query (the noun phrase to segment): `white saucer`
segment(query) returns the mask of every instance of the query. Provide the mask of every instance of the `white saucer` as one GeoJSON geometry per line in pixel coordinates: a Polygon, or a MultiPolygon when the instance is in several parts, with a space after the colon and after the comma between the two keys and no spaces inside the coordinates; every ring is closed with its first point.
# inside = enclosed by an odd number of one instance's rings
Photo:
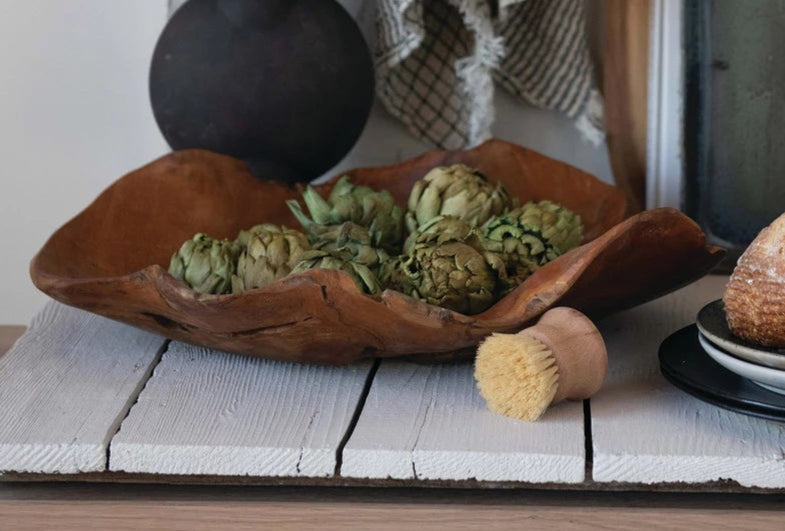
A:
{"type": "Polygon", "coordinates": [[[698,337],[700,344],[707,354],[718,363],[730,371],[751,381],[773,392],[780,394],[785,395],[785,371],[777,369],[762,366],[739,359],[725,352],[711,342],[699,332],[698,337]]]}
{"type": "Polygon", "coordinates": [[[735,356],[760,365],[785,370],[785,349],[781,349],[754,345],[734,336],[728,327],[722,300],[716,300],[703,307],[697,315],[696,323],[702,335],[714,345],[735,356]]]}

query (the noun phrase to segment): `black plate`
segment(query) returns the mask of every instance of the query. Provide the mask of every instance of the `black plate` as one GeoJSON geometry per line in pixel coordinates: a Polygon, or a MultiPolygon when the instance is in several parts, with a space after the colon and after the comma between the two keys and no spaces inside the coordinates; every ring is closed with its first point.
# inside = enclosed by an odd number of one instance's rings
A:
{"type": "Polygon", "coordinates": [[[771,392],[729,371],[711,359],[703,350],[698,341],[698,330],[696,325],[690,325],[669,336],[661,345],[659,351],[660,368],[665,378],[674,385],[701,400],[736,412],[778,421],[785,421],[785,396],[771,392]]]}

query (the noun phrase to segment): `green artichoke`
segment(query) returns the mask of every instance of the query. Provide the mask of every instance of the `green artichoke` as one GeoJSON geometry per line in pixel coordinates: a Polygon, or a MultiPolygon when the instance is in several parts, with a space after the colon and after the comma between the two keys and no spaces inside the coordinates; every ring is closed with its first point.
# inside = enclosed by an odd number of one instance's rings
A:
{"type": "Polygon", "coordinates": [[[495,299],[494,295],[497,285],[497,274],[488,262],[484,253],[468,244],[457,241],[449,241],[441,244],[416,243],[408,256],[400,256],[386,263],[382,268],[381,278],[384,285],[421,300],[462,313],[471,314],[479,313],[492,305],[495,299]]]}
{"type": "Polygon", "coordinates": [[[453,216],[449,216],[439,215],[421,225],[413,232],[408,236],[404,243],[403,250],[403,254],[410,254],[415,244],[441,244],[453,241],[468,243],[476,248],[481,245],[479,236],[475,230],[468,222],[453,216]]]}
{"type": "Polygon", "coordinates": [[[246,248],[252,236],[256,233],[267,230],[274,231],[280,231],[281,227],[277,225],[269,223],[264,223],[253,226],[249,229],[240,230],[236,238],[235,243],[241,251],[246,248]]]}
{"type": "Polygon", "coordinates": [[[580,216],[567,208],[550,201],[545,200],[537,203],[531,202],[524,206],[525,223],[538,223],[542,228],[542,233],[547,242],[554,247],[559,255],[563,254],[579,246],[583,238],[583,225],[580,216]]]}
{"type": "Polygon", "coordinates": [[[298,273],[314,269],[334,269],[347,272],[351,277],[360,291],[371,294],[379,294],[382,290],[381,286],[376,275],[368,266],[324,250],[312,250],[303,253],[302,259],[292,271],[292,274],[298,273]]]}
{"type": "Polygon", "coordinates": [[[480,226],[493,216],[503,213],[511,204],[506,190],[499,184],[491,184],[482,173],[463,164],[456,164],[451,166],[434,168],[413,186],[408,201],[408,210],[405,217],[407,229],[412,232],[436,216],[445,215],[460,218],[474,227],[480,226]]]}
{"type": "Polygon", "coordinates": [[[403,250],[405,255],[409,255],[417,244],[440,245],[450,242],[460,242],[470,246],[483,255],[486,261],[502,281],[506,275],[506,266],[500,255],[490,251],[485,246],[480,233],[467,222],[451,216],[437,216],[419,227],[415,232],[411,233],[405,242],[403,250]]]}
{"type": "Polygon", "coordinates": [[[229,293],[231,286],[231,280],[236,268],[238,249],[234,242],[226,240],[216,240],[202,233],[198,233],[191,239],[184,242],[178,251],[171,258],[169,269],[171,275],[184,281],[189,287],[201,293],[220,294],[229,293]]]}
{"type": "Polygon", "coordinates": [[[327,200],[323,199],[310,185],[303,194],[303,199],[310,213],[310,218],[303,212],[298,202],[294,200],[287,201],[287,205],[304,228],[312,242],[320,239],[322,233],[330,227],[350,221],[367,229],[373,246],[392,250],[400,245],[403,233],[403,214],[401,208],[395,204],[393,197],[388,191],[376,191],[370,188],[351,184],[348,176],[342,176],[334,186],[327,200]]]}
{"type": "Polygon", "coordinates": [[[367,267],[377,274],[381,265],[388,260],[389,256],[384,250],[373,246],[371,237],[366,229],[352,222],[346,222],[338,226],[334,226],[320,234],[318,242],[314,245],[314,249],[327,252],[346,261],[350,261],[367,267]]]}
{"type": "Polygon", "coordinates": [[[500,256],[506,265],[505,292],[513,289],[543,265],[580,244],[583,228],[580,218],[570,210],[549,201],[528,203],[489,220],[483,228],[483,243],[488,250],[500,256]]]}
{"type": "Polygon", "coordinates": [[[302,232],[271,224],[261,224],[240,233],[236,241],[242,250],[238,260],[236,274],[232,276],[231,283],[232,293],[239,293],[264,286],[289,274],[294,267],[300,260],[303,253],[311,248],[306,236],[302,232]]]}

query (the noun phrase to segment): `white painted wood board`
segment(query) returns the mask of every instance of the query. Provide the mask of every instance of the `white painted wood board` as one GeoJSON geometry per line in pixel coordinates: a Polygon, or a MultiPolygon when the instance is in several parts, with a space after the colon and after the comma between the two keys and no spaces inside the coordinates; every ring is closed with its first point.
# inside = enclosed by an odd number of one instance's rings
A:
{"type": "Polygon", "coordinates": [[[107,446],[157,361],[165,339],[108,319],[50,301],[34,319],[29,329],[0,360],[0,472],[49,473],[53,474],[103,471],[106,467],[107,446]]]}
{"type": "Polygon", "coordinates": [[[345,367],[331,367],[279,362],[230,354],[173,341],[111,444],[109,470],[117,471],[183,475],[326,477],[334,473],[338,448],[354,414],[373,363],[368,361],[345,367]]]}
{"type": "Polygon", "coordinates": [[[578,483],[584,480],[585,460],[583,407],[581,402],[564,403],[550,409],[538,423],[529,423],[508,418],[489,411],[476,388],[472,363],[428,366],[385,359],[378,370],[356,427],[343,452],[342,476],[352,478],[503,481],[542,483],[578,483]]]}
{"type": "Polygon", "coordinates": [[[671,333],[694,322],[698,310],[705,304],[722,296],[727,276],[709,276],[673,294],[602,321],[599,326],[606,340],[609,352],[609,375],[602,390],[591,401],[594,481],[648,484],[677,482],[701,483],[732,479],[744,487],[785,488],[785,424],[734,413],[700,401],[674,387],[660,375],[657,355],[659,344],[671,333]]]}

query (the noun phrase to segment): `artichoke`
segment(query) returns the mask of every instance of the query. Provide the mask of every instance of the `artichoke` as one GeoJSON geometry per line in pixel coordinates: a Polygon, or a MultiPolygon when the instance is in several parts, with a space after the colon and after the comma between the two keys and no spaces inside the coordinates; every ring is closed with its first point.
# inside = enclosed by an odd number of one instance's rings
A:
{"type": "Polygon", "coordinates": [[[438,167],[433,169],[414,185],[410,193],[406,218],[407,229],[411,232],[438,215],[445,215],[460,218],[474,227],[480,226],[493,216],[503,213],[510,205],[509,196],[501,184],[491,184],[482,173],[463,164],[456,164],[448,167],[438,167]]]}
{"type": "Polygon", "coordinates": [[[457,241],[451,241],[440,244],[416,243],[408,256],[400,256],[385,264],[382,269],[381,278],[385,285],[418,299],[462,313],[469,314],[479,313],[492,305],[497,285],[497,275],[482,252],[468,244],[457,241]]]}
{"type": "Polygon", "coordinates": [[[191,239],[184,242],[178,251],[171,258],[169,269],[171,275],[184,281],[189,287],[201,293],[220,294],[229,293],[231,286],[231,278],[235,271],[238,249],[234,242],[226,240],[216,240],[202,233],[198,233],[191,239]]]}
{"type": "Polygon", "coordinates": [[[312,250],[303,253],[302,259],[292,271],[292,274],[298,273],[314,269],[334,269],[347,272],[351,277],[360,291],[371,294],[379,294],[382,290],[376,275],[368,266],[329,252],[324,250],[312,250]]]}
{"type": "Polygon", "coordinates": [[[267,230],[276,231],[280,231],[281,227],[277,225],[269,223],[265,223],[256,225],[248,229],[241,230],[235,240],[235,243],[241,251],[246,248],[252,236],[256,233],[267,230]]]}
{"type": "Polygon", "coordinates": [[[401,208],[395,204],[393,197],[388,191],[376,191],[370,188],[351,184],[348,176],[342,176],[334,186],[327,200],[323,199],[310,185],[303,194],[303,199],[310,213],[310,218],[303,212],[298,202],[294,200],[287,201],[288,206],[313,241],[320,239],[322,233],[334,226],[350,221],[367,229],[373,246],[391,250],[400,245],[403,232],[403,214],[401,208]]]}
{"type": "Polygon", "coordinates": [[[264,286],[289,274],[294,267],[300,260],[303,253],[311,248],[306,236],[302,232],[270,224],[261,224],[240,233],[236,241],[242,250],[238,260],[236,274],[232,276],[231,283],[232,293],[239,293],[264,286]]]}
{"type": "Polygon", "coordinates": [[[321,233],[319,241],[314,245],[314,249],[327,252],[346,261],[350,261],[368,267],[376,274],[382,264],[388,260],[389,256],[384,250],[373,246],[371,237],[366,229],[352,222],[346,222],[338,226],[335,226],[321,233]]]}
{"type": "Polygon", "coordinates": [[[483,243],[488,250],[500,256],[506,265],[505,291],[513,289],[543,265],[580,244],[583,228],[580,218],[570,210],[549,201],[530,202],[490,220],[483,226],[483,243]]]}
{"type": "Polygon", "coordinates": [[[487,249],[478,231],[465,221],[451,216],[437,216],[419,227],[415,232],[411,233],[405,242],[403,250],[405,255],[409,255],[416,244],[439,245],[450,242],[460,242],[470,246],[483,255],[486,261],[501,280],[506,280],[506,265],[498,254],[487,249]]]}
{"type": "Polygon", "coordinates": [[[442,244],[451,241],[456,241],[465,243],[469,242],[475,249],[480,243],[479,237],[475,230],[468,222],[453,216],[449,216],[439,215],[421,225],[413,232],[408,236],[404,243],[403,250],[403,254],[410,254],[415,244],[442,244]]]}
{"type": "Polygon", "coordinates": [[[538,223],[542,228],[542,233],[547,242],[554,247],[559,255],[563,254],[579,246],[583,238],[583,225],[580,216],[567,208],[550,201],[545,200],[537,203],[530,202],[523,206],[525,214],[524,223],[538,223]]]}

